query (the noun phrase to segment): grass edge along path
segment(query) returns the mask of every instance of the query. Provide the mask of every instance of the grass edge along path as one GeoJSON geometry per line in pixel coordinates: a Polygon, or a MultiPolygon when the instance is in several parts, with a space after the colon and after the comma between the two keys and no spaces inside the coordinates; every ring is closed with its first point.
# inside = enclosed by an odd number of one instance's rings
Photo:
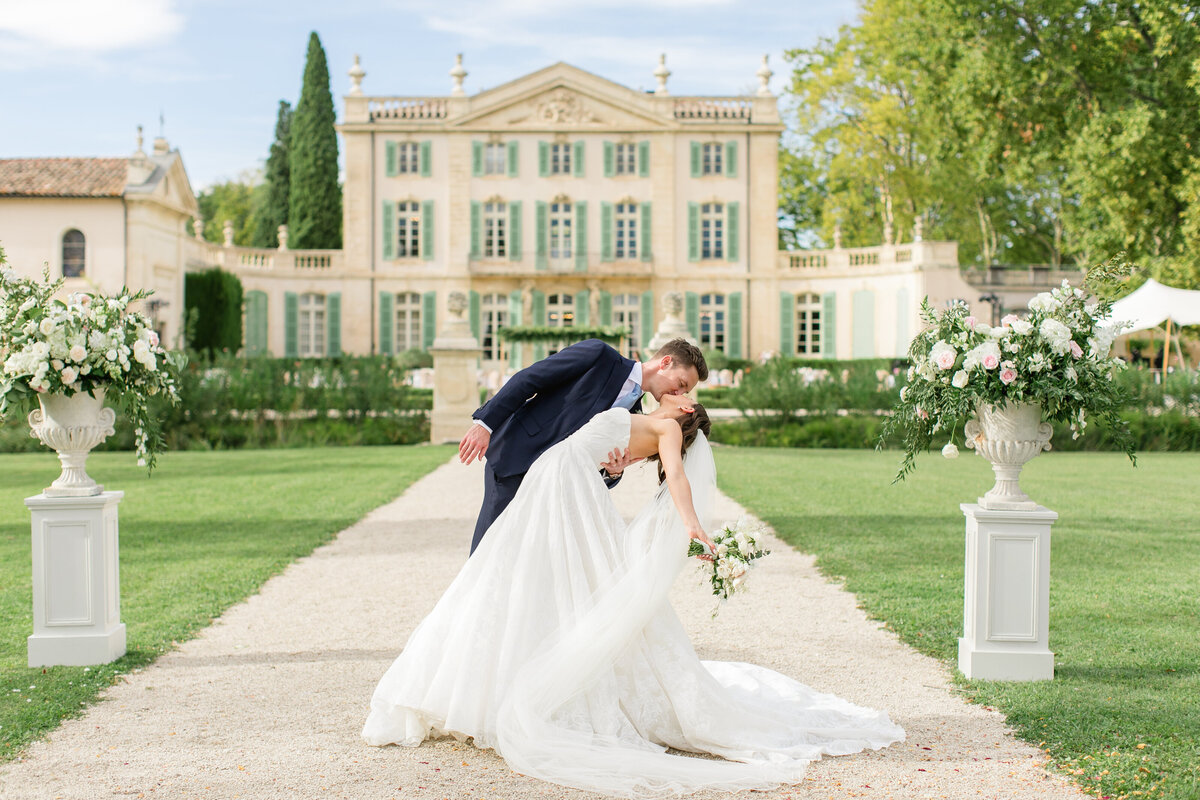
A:
{"type": "Polygon", "coordinates": [[[957,672],[957,639],[962,627],[964,518],[957,504],[973,501],[994,482],[989,465],[969,452],[954,461],[924,456],[906,483],[890,485],[899,460],[893,452],[718,448],[720,488],[773,527],[782,540],[815,557],[822,574],[844,584],[870,616],[886,623],[907,644],[946,663],[965,699],[1001,710],[1019,737],[1044,750],[1051,765],[1071,777],[1084,790],[1100,798],[1200,799],[1200,586],[1200,537],[1194,509],[1200,454],[1143,454],[1134,470],[1120,453],[1051,453],[1032,460],[1022,473],[1022,486],[1036,500],[1060,514],[1052,529],[1050,647],[1057,655],[1054,681],[1031,683],[968,681],[957,672]]]}
{"type": "Polygon", "coordinates": [[[257,451],[185,452],[165,454],[150,478],[128,453],[94,453],[88,461],[89,473],[108,488],[125,491],[120,511],[121,616],[127,627],[127,654],[113,663],[90,667],[27,668],[26,638],[32,631],[30,517],[22,499],[39,493],[60,471],[53,454],[0,455],[0,764],[19,756],[28,744],[52,731],[63,720],[83,713],[103,689],[201,631],[228,608],[258,591],[262,584],[445,462],[454,450],[446,445],[257,451]]]}

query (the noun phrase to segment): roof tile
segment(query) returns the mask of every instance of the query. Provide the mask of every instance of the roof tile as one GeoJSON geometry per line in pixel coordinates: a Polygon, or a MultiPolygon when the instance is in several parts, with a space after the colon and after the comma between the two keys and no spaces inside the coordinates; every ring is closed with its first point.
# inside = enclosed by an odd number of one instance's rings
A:
{"type": "Polygon", "coordinates": [[[118,197],[123,194],[127,180],[128,158],[31,158],[27,159],[0,159],[0,196],[93,197],[118,197]]]}

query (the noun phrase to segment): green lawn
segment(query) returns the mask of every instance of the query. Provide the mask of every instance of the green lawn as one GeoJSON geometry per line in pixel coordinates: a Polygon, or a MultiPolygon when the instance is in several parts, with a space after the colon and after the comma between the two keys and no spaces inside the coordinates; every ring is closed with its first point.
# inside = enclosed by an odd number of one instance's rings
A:
{"type": "Polygon", "coordinates": [[[126,453],[96,453],[88,460],[88,473],[110,488],[126,492],[120,510],[121,617],[127,626],[128,655],[112,664],[94,668],[66,667],[26,668],[26,638],[32,631],[30,525],[23,498],[37,493],[59,474],[54,454],[0,455],[0,762],[14,757],[28,742],[56,726],[61,719],[77,713],[120,674],[148,663],[176,643],[189,638],[232,605],[253,593],[267,579],[449,459],[452,447],[396,447],[170,453],[162,457],[152,478],[126,453]]]}
{"type": "MultiPolygon", "coordinates": [[[[1052,534],[1050,644],[1058,659],[1055,681],[1030,683],[959,681],[968,699],[1001,709],[1022,738],[1044,749],[1056,765],[1088,791],[1102,797],[1200,799],[1200,455],[1151,453],[1141,456],[1135,470],[1121,454],[1049,452],[1024,469],[1022,484],[1035,500],[1060,513],[1052,534]]],[[[962,623],[964,520],[957,504],[973,501],[993,483],[990,467],[968,450],[956,461],[926,456],[905,484],[890,485],[900,456],[869,451],[720,448],[717,456],[723,489],[769,523],[794,547],[817,556],[822,572],[843,581],[865,609],[919,650],[955,666],[962,623]]]]}

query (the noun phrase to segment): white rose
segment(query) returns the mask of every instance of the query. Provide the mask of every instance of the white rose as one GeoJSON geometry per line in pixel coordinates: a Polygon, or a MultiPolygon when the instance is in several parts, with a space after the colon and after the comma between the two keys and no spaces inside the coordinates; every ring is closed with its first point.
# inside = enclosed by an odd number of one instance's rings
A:
{"type": "Polygon", "coordinates": [[[52,334],[56,327],[54,320],[50,316],[42,319],[41,323],[39,324],[38,328],[43,335],[48,336],[52,334]]]}
{"type": "Polygon", "coordinates": [[[990,325],[983,323],[977,323],[975,327],[976,332],[984,335],[988,335],[992,333],[993,329],[990,325]]]}
{"type": "Polygon", "coordinates": [[[969,375],[966,370],[958,370],[954,375],[952,379],[952,385],[957,388],[964,388],[968,385],[969,375]]]}
{"type": "Polygon", "coordinates": [[[952,443],[947,443],[942,449],[942,456],[948,459],[954,459],[958,457],[959,453],[958,448],[952,443]]]}
{"type": "Polygon", "coordinates": [[[61,370],[61,379],[64,384],[73,384],[78,377],[77,371],[72,367],[69,366],[61,370]]]}
{"type": "Polygon", "coordinates": [[[731,579],[733,576],[733,569],[727,560],[722,559],[718,564],[716,570],[718,577],[727,580],[731,579]]]}
{"type": "Polygon", "coordinates": [[[1014,333],[1024,336],[1028,334],[1033,330],[1033,324],[1025,320],[1018,319],[1011,323],[1011,327],[1014,333]]]}
{"type": "Polygon", "coordinates": [[[910,388],[906,385],[901,387],[900,394],[900,399],[902,402],[906,401],[908,393],[908,388],[910,388]]]}
{"type": "Polygon", "coordinates": [[[1028,304],[1028,308],[1032,311],[1043,312],[1051,312],[1059,306],[1059,302],[1051,294],[1043,291],[1031,299],[1028,304]]]}
{"type": "Polygon", "coordinates": [[[73,361],[77,363],[84,361],[87,355],[86,349],[80,345],[74,345],[69,352],[69,358],[73,361]]]}
{"type": "Polygon", "coordinates": [[[739,561],[740,562],[735,562],[731,568],[732,577],[736,579],[746,574],[748,568],[746,564],[739,561]]]}
{"type": "Polygon", "coordinates": [[[116,361],[118,357],[118,352],[114,349],[110,349],[106,352],[105,356],[108,361],[116,361]]]}

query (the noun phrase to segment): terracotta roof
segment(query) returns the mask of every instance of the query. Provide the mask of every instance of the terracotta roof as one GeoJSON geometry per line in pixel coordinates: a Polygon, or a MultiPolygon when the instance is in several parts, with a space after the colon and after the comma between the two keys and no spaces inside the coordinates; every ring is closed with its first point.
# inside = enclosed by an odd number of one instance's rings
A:
{"type": "Polygon", "coordinates": [[[0,196],[118,197],[123,194],[127,182],[128,158],[32,158],[28,159],[0,159],[0,196]]]}

